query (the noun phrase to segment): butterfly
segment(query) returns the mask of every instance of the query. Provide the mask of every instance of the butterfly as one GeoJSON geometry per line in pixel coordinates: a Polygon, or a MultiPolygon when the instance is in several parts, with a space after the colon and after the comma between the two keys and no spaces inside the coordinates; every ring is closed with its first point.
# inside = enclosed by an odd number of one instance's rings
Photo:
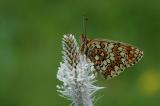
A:
{"type": "Polygon", "coordinates": [[[86,55],[86,56],[90,62],[94,63],[94,67],[97,71],[99,73],[103,75],[105,79],[110,79],[113,77],[117,76],[127,68],[135,64],[141,59],[143,55],[143,51],[142,51],[136,47],[133,46],[133,45],[117,41],[110,40],[106,39],[90,39],[86,37],[87,36],[82,34],[81,39],[81,44],[80,51],[81,53],[86,55]]]}

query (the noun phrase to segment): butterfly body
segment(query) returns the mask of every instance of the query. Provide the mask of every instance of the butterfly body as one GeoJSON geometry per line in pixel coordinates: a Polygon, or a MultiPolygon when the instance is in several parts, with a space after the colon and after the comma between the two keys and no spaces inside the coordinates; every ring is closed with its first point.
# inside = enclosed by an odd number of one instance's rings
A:
{"type": "Polygon", "coordinates": [[[94,40],[84,38],[82,41],[84,40],[84,41],[81,46],[81,53],[85,54],[90,62],[94,63],[94,66],[97,71],[103,75],[105,79],[109,79],[118,75],[125,69],[133,65],[139,61],[142,58],[143,52],[139,50],[139,49],[129,44],[121,42],[104,39],[92,39],[94,40]]]}

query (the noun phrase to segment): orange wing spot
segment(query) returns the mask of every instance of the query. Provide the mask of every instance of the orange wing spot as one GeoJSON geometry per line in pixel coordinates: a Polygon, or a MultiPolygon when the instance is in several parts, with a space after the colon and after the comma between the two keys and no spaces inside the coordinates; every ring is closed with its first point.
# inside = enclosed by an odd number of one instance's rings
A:
{"type": "Polygon", "coordinates": [[[96,63],[94,64],[100,65],[101,63],[101,61],[96,61],[96,63]]]}
{"type": "Polygon", "coordinates": [[[133,50],[130,46],[126,46],[128,47],[125,47],[125,49],[128,55],[128,61],[129,63],[133,62],[134,55],[133,55],[129,52],[133,50]]]}
{"type": "Polygon", "coordinates": [[[105,54],[102,52],[100,55],[104,57],[105,54]]]}
{"type": "Polygon", "coordinates": [[[128,62],[131,63],[132,62],[132,58],[130,57],[128,57],[128,62]]]}
{"type": "Polygon", "coordinates": [[[125,48],[128,53],[131,53],[129,52],[133,49],[129,46],[125,48]]]}

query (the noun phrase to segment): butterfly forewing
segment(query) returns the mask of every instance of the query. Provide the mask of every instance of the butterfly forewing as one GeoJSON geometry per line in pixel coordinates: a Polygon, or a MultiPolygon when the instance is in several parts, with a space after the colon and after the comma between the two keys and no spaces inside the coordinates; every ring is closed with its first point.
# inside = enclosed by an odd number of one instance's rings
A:
{"type": "Polygon", "coordinates": [[[104,78],[109,79],[118,75],[126,68],[131,66],[138,62],[141,58],[143,54],[144,53],[137,48],[129,44],[124,43],[110,40],[97,40],[99,39],[89,40],[88,38],[86,45],[82,45],[81,48],[81,52],[85,54],[92,63],[94,63],[94,66],[97,71],[101,73],[104,77],[104,78]]]}

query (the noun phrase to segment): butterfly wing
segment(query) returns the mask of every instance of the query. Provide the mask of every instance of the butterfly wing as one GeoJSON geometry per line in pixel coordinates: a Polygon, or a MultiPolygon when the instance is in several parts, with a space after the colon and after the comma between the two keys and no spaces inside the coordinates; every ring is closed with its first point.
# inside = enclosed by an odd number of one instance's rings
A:
{"type": "Polygon", "coordinates": [[[109,79],[118,75],[125,69],[133,65],[139,61],[142,58],[143,52],[141,51],[137,48],[129,44],[124,43],[110,40],[90,40],[87,44],[87,49],[85,54],[86,54],[90,61],[94,63],[95,69],[103,75],[105,79],[109,79]]]}

